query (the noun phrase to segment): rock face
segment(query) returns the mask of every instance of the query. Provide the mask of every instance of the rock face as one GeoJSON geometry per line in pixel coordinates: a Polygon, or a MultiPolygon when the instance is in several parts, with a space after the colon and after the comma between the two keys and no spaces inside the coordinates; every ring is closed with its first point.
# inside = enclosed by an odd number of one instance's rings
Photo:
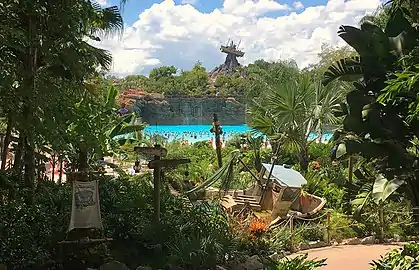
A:
{"type": "Polygon", "coordinates": [[[119,100],[119,104],[125,104],[128,109],[140,113],[142,120],[152,125],[156,123],[162,125],[176,125],[211,124],[214,112],[218,114],[219,120],[222,125],[236,125],[245,123],[245,105],[238,102],[233,98],[203,97],[166,97],[160,94],[152,93],[147,93],[140,90],[130,89],[123,92],[119,100]]]}

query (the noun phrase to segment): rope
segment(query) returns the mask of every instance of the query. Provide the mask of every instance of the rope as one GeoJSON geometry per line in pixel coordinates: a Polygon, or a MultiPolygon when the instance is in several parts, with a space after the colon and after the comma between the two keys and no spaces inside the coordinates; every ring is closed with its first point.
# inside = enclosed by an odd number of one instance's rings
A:
{"type": "Polygon", "coordinates": [[[295,216],[291,216],[291,218],[294,218],[305,221],[313,221],[318,220],[322,218],[328,214],[328,212],[325,212],[325,213],[318,217],[314,218],[309,218],[311,219],[295,216]]]}

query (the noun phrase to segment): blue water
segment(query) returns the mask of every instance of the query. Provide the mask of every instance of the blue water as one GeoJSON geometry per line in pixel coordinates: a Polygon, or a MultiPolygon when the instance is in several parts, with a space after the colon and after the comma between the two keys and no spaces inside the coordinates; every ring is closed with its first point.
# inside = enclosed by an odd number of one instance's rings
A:
{"type": "MultiPolygon", "coordinates": [[[[208,141],[215,136],[210,132],[212,125],[150,125],[145,128],[144,133],[147,136],[159,135],[162,136],[168,140],[171,141],[175,139],[180,140],[186,140],[191,143],[199,141],[208,141]]],[[[233,136],[239,134],[250,132],[251,130],[248,126],[244,124],[245,125],[230,125],[222,126],[223,134],[225,140],[229,139],[233,136]]],[[[322,138],[322,141],[328,141],[333,135],[329,133],[325,133],[322,138]]],[[[318,136],[312,132],[308,138],[312,140],[318,136]]]]}

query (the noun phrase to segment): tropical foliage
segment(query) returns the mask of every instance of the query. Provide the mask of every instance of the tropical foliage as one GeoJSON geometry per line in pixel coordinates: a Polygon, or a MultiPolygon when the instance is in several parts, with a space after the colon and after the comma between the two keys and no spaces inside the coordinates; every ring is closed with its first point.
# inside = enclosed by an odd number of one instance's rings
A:
{"type": "Polygon", "coordinates": [[[411,22],[413,14],[409,10],[394,4],[391,9],[389,19],[384,30],[368,21],[364,21],[359,29],[351,26],[342,26],[339,31],[339,36],[357,51],[359,57],[343,59],[329,68],[322,83],[327,84],[334,80],[353,80],[358,77],[354,84],[354,89],[347,94],[346,101],[335,114],[344,117],[343,128],[334,134],[335,146],[334,157],[340,159],[356,154],[360,154],[368,160],[373,161],[378,172],[372,193],[377,201],[383,201],[393,192],[403,184],[407,184],[406,194],[411,198],[414,204],[418,206],[418,194],[417,167],[418,157],[414,151],[417,134],[417,121],[414,116],[416,94],[414,88],[408,84],[414,82],[414,72],[416,45],[418,41],[418,32],[411,22]]]}

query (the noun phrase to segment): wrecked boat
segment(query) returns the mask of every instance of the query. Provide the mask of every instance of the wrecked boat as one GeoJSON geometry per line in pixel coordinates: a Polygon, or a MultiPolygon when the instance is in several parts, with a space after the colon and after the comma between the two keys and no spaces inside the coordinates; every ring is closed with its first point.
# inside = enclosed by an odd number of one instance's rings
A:
{"type": "MultiPolygon", "coordinates": [[[[256,211],[271,211],[272,220],[271,224],[274,224],[281,220],[286,218],[291,215],[303,218],[308,218],[316,214],[324,207],[326,200],[323,198],[303,192],[303,188],[307,183],[306,179],[297,171],[286,165],[273,165],[264,163],[260,172],[259,177],[252,187],[245,190],[228,190],[220,203],[228,210],[233,211],[238,211],[244,207],[247,206],[256,211]]],[[[205,197],[213,197],[218,190],[212,189],[212,192],[206,189],[205,197]]]]}

